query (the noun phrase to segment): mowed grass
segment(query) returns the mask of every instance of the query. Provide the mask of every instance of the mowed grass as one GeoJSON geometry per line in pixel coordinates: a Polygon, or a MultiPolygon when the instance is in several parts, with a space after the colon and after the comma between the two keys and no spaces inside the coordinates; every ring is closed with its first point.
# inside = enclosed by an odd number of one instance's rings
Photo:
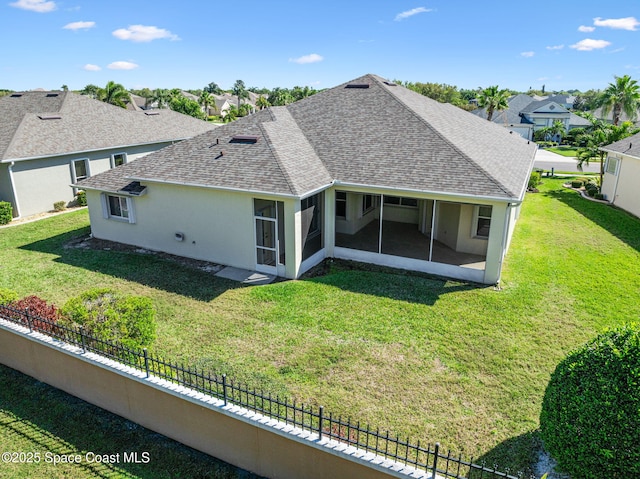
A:
{"type": "Polygon", "coordinates": [[[547,150],[563,156],[570,157],[577,157],[578,151],[578,149],[574,147],[568,146],[559,146],[557,147],[553,147],[547,148],[547,150]]]}
{"type": "Polygon", "coordinates": [[[247,288],[204,272],[144,254],[63,248],[71,238],[88,233],[86,212],[76,212],[30,224],[0,230],[0,285],[17,290],[20,295],[35,294],[59,304],[93,286],[107,286],[152,298],[158,312],[159,332],[154,352],[169,358],[231,376],[266,391],[316,406],[323,405],[326,410],[421,443],[439,441],[444,448],[513,471],[529,472],[540,447],[536,432],[541,401],[551,372],[567,353],[605,329],[639,318],[640,309],[640,221],[630,215],[605,205],[589,202],[561,186],[561,181],[545,178],[540,193],[527,195],[503,271],[502,289],[373,267],[358,268],[336,261],[325,276],[247,288]]]}

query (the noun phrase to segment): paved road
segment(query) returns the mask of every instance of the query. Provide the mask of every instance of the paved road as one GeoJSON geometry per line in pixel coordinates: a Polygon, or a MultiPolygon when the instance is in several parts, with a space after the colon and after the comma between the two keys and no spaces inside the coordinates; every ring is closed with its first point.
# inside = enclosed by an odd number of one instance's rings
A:
{"type": "MultiPolygon", "coordinates": [[[[547,171],[553,168],[557,171],[580,172],[577,167],[577,160],[574,158],[565,157],[543,149],[538,149],[536,154],[534,166],[536,168],[541,168],[547,171]]],[[[599,172],[600,165],[598,161],[592,161],[588,166],[585,164],[582,171],[595,173],[599,172]]]]}

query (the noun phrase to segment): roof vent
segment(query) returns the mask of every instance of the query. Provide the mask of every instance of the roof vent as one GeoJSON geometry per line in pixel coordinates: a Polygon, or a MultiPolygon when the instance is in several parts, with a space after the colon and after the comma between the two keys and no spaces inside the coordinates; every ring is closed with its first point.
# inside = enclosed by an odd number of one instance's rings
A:
{"type": "Polygon", "coordinates": [[[369,83],[350,83],[345,86],[345,88],[363,89],[367,89],[371,86],[370,85],[369,83]]]}
{"type": "Polygon", "coordinates": [[[385,84],[389,86],[396,87],[394,86],[398,86],[397,83],[386,81],[384,81],[385,84]]]}
{"type": "Polygon", "coordinates": [[[252,135],[235,135],[231,138],[230,142],[233,143],[245,143],[249,144],[256,143],[258,140],[258,136],[252,135]]]}
{"type": "Polygon", "coordinates": [[[153,110],[149,111],[144,111],[144,114],[148,116],[155,116],[160,115],[160,112],[158,111],[153,110]]]}
{"type": "Polygon", "coordinates": [[[62,118],[61,115],[57,114],[42,114],[37,116],[42,120],[58,120],[62,118]]]}
{"type": "Polygon", "coordinates": [[[57,93],[47,93],[46,97],[57,97],[60,95],[57,93]]]}
{"type": "Polygon", "coordinates": [[[24,96],[20,93],[14,93],[10,95],[11,97],[16,98],[24,96]]]}

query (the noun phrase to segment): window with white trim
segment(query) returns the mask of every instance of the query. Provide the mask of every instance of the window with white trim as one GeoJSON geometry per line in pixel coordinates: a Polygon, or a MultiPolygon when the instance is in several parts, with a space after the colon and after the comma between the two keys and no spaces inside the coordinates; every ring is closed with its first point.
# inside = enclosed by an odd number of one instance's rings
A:
{"type": "Polygon", "coordinates": [[[118,153],[111,155],[111,168],[114,168],[122,165],[127,163],[127,154],[125,153],[118,153]]]}
{"type": "Polygon", "coordinates": [[[84,179],[88,178],[90,176],[89,159],[79,159],[77,160],[71,160],[71,170],[72,182],[75,183],[84,179]]]}
{"type": "Polygon", "coordinates": [[[617,173],[618,162],[619,162],[618,158],[613,157],[609,156],[607,162],[606,169],[606,173],[613,174],[611,175],[616,175],[617,173]]]}
{"type": "Polygon", "coordinates": [[[121,221],[125,221],[131,223],[135,223],[135,217],[133,207],[133,201],[131,197],[105,194],[102,194],[101,199],[102,199],[103,215],[104,219],[113,219],[121,221]]]}
{"type": "Polygon", "coordinates": [[[369,194],[365,194],[364,196],[363,194],[362,209],[362,216],[373,210],[375,206],[374,201],[374,195],[369,194]]]}
{"type": "Polygon", "coordinates": [[[492,206],[488,205],[480,205],[475,207],[475,236],[481,238],[489,238],[491,220],[492,210],[492,206]]]}
{"type": "Polygon", "coordinates": [[[384,204],[409,207],[417,208],[418,204],[418,200],[415,198],[400,197],[384,195],[384,204]]]}

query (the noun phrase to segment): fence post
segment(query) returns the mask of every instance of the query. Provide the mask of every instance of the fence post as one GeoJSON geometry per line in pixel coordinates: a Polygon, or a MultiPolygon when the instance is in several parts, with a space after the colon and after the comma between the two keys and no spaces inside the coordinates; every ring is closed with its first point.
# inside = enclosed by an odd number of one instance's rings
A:
{"type": "Polygon", "coordinates": [[[29,329],[30,332],[33,332],[31,317],[29,313],[29,307],[25,308],[25,313],[29,329]]]}
{"type": "Polygon", "coordinates": [[[324,410],[323,406],[319,406],[319,423],[318,427],[319,433],[319,440],[321,440],[323,435],[323,420],[324,410]]]}
{"type": "Polygon", "coordinates": [[[81,341],[82,349],[83,354],[86,353],[85,335],[84,330],[84,326],[81,325],[79,328],[80,330],[81,341]]]}
{"type": "Polygon", "coordinates": [[[226,378],[226,374],[222,374],[223,395],[224,405],[225,407],[227,404],[227,389],[226,378]]]}
{"type": "Polygon", "coordinates": [[[146,377],[149,378],[149,372],[148,355],[147,348],[143,348],[144,361],[146,374],[146,377]]]}
{"type": "Polygon", "coordinates": [[[437,465],[437,463],[439,455],[439,449],[440,445],[437,441],[435,444],[434,455],[434,461],[432,471],[432,479],[436,479],[437,465]]]}

